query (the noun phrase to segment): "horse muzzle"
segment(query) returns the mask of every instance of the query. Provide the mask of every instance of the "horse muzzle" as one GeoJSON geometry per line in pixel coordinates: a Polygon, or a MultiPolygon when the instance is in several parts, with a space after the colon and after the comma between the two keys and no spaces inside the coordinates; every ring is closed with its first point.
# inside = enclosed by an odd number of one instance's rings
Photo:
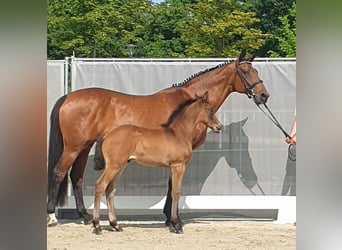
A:
{"type": "Polygon", "coordinates": [[[266,103],[270,95],[269,94],[269,93],[265,91],[266,92],[262,92],[259,94],[253,94],[252,97],[254,101],[257,105],[264,104],[266,103]]]}
{"type": "Polygon", "coordinates": [[[222,126],[221,124],[214,126],[212,129],[213,132],[216,133],[220,133],[222,126]]]}

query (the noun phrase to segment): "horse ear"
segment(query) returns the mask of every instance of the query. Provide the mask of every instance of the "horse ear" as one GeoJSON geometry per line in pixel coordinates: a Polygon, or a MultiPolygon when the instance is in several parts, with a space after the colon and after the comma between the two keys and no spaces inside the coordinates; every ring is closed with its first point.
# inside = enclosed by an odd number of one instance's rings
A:
{"type": "Polygon", "coordinates": [[[248,57],[247,61],[252,62],[256,56],[254,53],[253,55],[252,55],[249,57],[248,57]]]}
{"type": "Polygon", "coordinates": [[[238,62],[244,61],[244,59],[246,55],[246,49],[243,49],[241,52],[238,60],[240,61],[238,62]]]}

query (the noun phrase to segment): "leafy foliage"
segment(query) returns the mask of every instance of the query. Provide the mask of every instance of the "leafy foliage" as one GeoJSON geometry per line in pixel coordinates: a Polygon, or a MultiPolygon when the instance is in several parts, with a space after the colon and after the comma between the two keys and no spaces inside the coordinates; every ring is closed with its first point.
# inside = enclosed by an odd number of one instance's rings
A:
{"type": "Polygon", "coordinates": [[[127,44],[140,42],[143,39],[137,35],[143,28],[143,14],[146,13],[151,4],[149,1],[129,0],[122,1],[116,0],[66,0],[62,1],[49,1],[48,6],[48,48],[49,58],[62,58],[75,52],[78,57],[111,57],[128,56],[129,52],[126,48],[127,44]]]}
{"type": "Polygon", "coordinates": [[[259,20],[254,13],[247,10],[250,5],[243,4],[239,1],[231,0],[219,0],[213,1],[200,0],[189,14],[187,20],[179,24],[179,28],[182,38],[186,44],[185,54],[192,57],[196,56],[201,57],[227,57],[238,56],[243,48],[254,51],[261,47],[268,35],[253,27],[259,20]]]}
{"type": "Polygon", "coordinates": [[[281,27],[279,27],[275,36],[279,43],[279,52],[274,51],[270,50],[269,52],[271,57],[281,57],[279,56],[288,57],[296,57],[296,6],[297,5],[293,4],[289,11],[288,15],[283,16],[278,18],[279,19],[281,23],[281,27]]]}
{"type": "Polygon", "coordinates": [[[135,57],[233,57],[238,55],[243,48],[253,52],[259,50],[259,56],[267,56],[267,51],[272,51],[273,56],[289,54],[290,49],[295,49],[295,36],[290,39],[290,33],[285,37],[280,35],[293,31],[293,26],[295,19],[287,12],[294,0],[285,0],[280,3],[278,0],[247,0],[243,1],[231,0],[166,0],[158,5],[149,0],[48,0],[48,59],[61,59],[74,53],[78,57],[127,57],[132,55],[126,45],[134,43],[134,47],[131,51],[135,57]],[[289,27],[287,29],[284,23],[288,23],[289,27]],[[267,6],[267,11],[262,8],[267,6]],[[288,6],[284,12],[284,6],[288,6]]]}

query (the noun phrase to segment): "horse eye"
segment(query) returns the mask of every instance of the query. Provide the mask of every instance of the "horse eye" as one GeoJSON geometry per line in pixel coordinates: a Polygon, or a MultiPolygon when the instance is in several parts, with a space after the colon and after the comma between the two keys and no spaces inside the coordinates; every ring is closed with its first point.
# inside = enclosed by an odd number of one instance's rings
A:
{"type": "Polygon", "coordinates": [[[247,75],[249,73],[247,71],[243,71],[243,74],[247,75]]]}

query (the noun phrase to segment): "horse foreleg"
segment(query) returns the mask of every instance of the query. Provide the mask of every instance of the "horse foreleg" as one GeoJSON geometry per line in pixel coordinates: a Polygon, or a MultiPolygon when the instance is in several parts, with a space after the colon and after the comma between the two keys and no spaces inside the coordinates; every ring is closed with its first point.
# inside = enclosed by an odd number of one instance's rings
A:
{"type": "Polygon", "coordinates": [[[80,217],[84,220],[84,224],[90,224],[92,220],[92,216],[88,213],[86,208],[84,204],[83,193],[83,177],[89,152],[91,148],[92,144],[85,149],[81,151],[81,152],[75,161],[71,170],[70,175],[71,180],[74,192],[75,199],[77,211],[80,217]]]}
{"type": "Polygon", "coordinates": [[[172,198],[171,219],[172,224],[175,230],[175,233],[180,234],[178,233],[183,233],[181,221],[179,217],[178,209],[178,205],[179,199],[181,193],[181,189],[182,181],[185,170],[185,165],[183,164],[176,164],[178,165],[173,165],[171,166],[172,190],[171,194],[172,198]]]}
{"type": "Polygon", "coordinates": [[[167,220],[166,218],[165,224],[166,226],[170,226],[172,225],[171,220],[171,214],[172,200],[171,196],[172,184],[172,179],[170,175],[168,183],[168,188],[167,195],[165,203],[163,210],[163,212],[166,216],[167,220]]]}
{"type": "Polygon", "coordinates": [[[105,191],[106,193],[106,199],[109,216],[109,222],[112,227],[117,231],[123,231],[122,227],[118,225],[115,210],[114,201],[114,197],[121,175],[122,171],[121,171],[115,176],[114,176],[113,180],[110,182],[105,191]]]}

